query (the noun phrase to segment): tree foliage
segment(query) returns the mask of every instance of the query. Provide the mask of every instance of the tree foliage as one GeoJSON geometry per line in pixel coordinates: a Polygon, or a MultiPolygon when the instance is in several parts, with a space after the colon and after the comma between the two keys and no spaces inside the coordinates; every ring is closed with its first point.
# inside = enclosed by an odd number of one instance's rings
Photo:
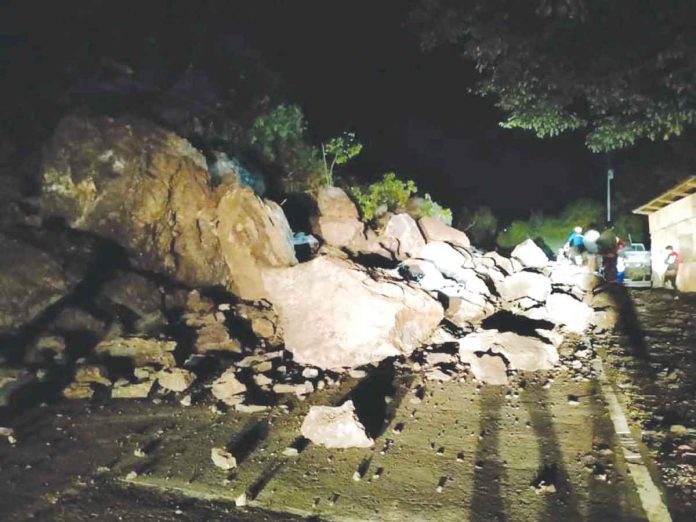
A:
{"type": "Polygon", "coordinates": [[[587,147],[596,152],[625,148],[641,138],[668,140],[696,122],[696,2],[689,0],[658,1],[607,0],[421,0],[410,19],[420,32],[422,46],[427,49],[446,44],[458,46],[465,58],[473,61],[480,78],[476,93],[493,97],[506,116],[502,127],[529,129],[541,137],[553,136],[566,131],[581,129],[585,132],[587,147]]]}
{"type": "Polygon", "coordinates": [[[362,149],[362,144],[356,140],[355,134],[351,132],[345,132],[340,136],[330,139],[326,144],[322,143],[322,151],[323,161],[326,183],[329,187],[334,185],[333,171],[336,165],[343,165],[360,153],[362,149]]]}
{"type": "MultiPolygon", "coordinates": [[[[528,238],[541,239],[555,252],[565,244],[568,235],[577,225],[586,230],[591,227],[601,231],[605,210],[602,204],[592,200],[578,200],[565,207],[562,212],[554,216],[550,216],[534,212],[528,220],[517,220],[498,233],[497,240],[498,245],[504,248],[511,248],[528,238]]],[[[644,242],[646,238],[644,232],[644,222],[640,216],[633,215],[628,210],[616,209],[616,217],[614,224],[616,234],[623,239],[631,239],[635,242],[644,242]]]]}
{"type": "Polygon", "coordinates": [[[280,104],[273,109],[256,117],[247,133],[246,139],[249,146],[255,150],[264,164],[275,168],[280,171],[280,179],[284,192],[297,192],[316,189],[323,178],[323,171],[316,147],[310,144],[305,135],[306,123],[301,108],[295,105],[280,104]]]}

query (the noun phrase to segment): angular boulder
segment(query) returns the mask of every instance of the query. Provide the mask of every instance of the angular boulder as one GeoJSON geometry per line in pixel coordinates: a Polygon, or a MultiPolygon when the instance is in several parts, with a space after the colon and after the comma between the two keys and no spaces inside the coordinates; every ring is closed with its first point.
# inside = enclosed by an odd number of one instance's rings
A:
{"type": "Polygon", "coordinates": [[[514,332],[503,332],[494,330],[482,330],[471,333],[459,339],[459,354],[462,362],[471,363],[472,357],[487,353],[500,354],[508,361],[510,368],[527,371],[531,371],[551,369],[558,360],[558,354],[556,348],[544,339],[536,337],[524,336],[514,332]]]}
{"type": "Polygon", "coordinates": [[[380,244],[394,255],[397,259],[402,260],[416,255],[425,245],[425,240],[416,222],[406,213],[391,215],[383,229],[379,235],[379,240],[380,244]]]}
{"type": "Polygon", "coordinates": [[[391,279],[382,271],[369,272],[355,263],[328,257],[319,257],[295,267],[266,271],[263,282],[269,290],[269,299],[278,313],[287,349],[293,353],[296,362],[326,369],[350,368],[378,361],[390,356],[408,355],[430,336],[443,317],[443,307],[425,292],[401,280],[391,279]]]}
{"type": "Polygon", "coordinates": [[[246,392],[246,385],[237,380],[235,368],[230,368],[223,373],[220,377],[213,382],[211,391],[215,398],[229,405],[234,405],[242,401],[243,397],[239,397],[246,392]]]}
{"type": "Polygon", "coordinates": [[[291,266],[297,263],[292,242],[292,232],[281,207],[275,202],[263,200],[256,196],[251,188],[244,187],[228,191],[221,195],[217,211],[217,235],[220,241],[220,252],[226,265],[229,279],[228,288],[237,295],[248,300],[257,300],[266,297],[262,281],[262,272],[268,267],[276,267],[291,266]]]}
{"type": "Polygon", "coordinates": [[[552,322],[563,326],[569,331],[575,333],[582,333],[587,329],[593,318],[594,310],[588,305],[583,302],[576,299],[570,295],[562,293],[552,293],[548,298],[546,302],[546,319],[552,322]]]}
{"type": "Polygon", "coordinates": [[[506,304],[510,304],[518,302],[522,302],[523,306],[538,304],[544,304],[552,289],[550,280],[542,274],[525,270],[516,273],[504,279],[497,287],[500,296],[506,304]]]}
{"type": "Polygon", "coordinates": [[[366,448],[374,446],[374,441],[366,434],[364,426],[360,422],[355,413],[353,402],[349,400],[339,407],[315,406],[311,407],[301,426],[301,432],[304,437],[315,443],[320,444],[328,448],[366,448]]]}
{"type": "Polygon", "coordinates": [[[527,239],[515,247],[510,256],[520,262],[524,267],[531,268],[544,268],[549,262],[548,258],[541,248],[536,245],[533,240],[527,239]]]}
{"type": "Polygon", "coordinates": [[[479,354],[469,354],[466,361],[470,366],[471,372],[475,379],[484,383],[494,385],[508,385],[507,368],[504,359],[499,355],[495,355],[488,353],[481,353],[479,354]]]}
{"type": "Polygon", "coordinates": [[[418,226],[427,242],[438,241],[449,243],[464,248],[469,248],[471,245],[468,236],[463,232],[450,226],[435,218],[427,216],[423,216],[418,221],[418,226]]]}

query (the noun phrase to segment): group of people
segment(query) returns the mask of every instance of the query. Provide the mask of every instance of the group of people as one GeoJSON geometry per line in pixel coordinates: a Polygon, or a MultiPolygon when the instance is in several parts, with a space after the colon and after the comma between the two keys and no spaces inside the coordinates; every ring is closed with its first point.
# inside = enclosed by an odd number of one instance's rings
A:
{"type": "MultiPolygon", "coordinates": [[[[587,265],[594,271],[599,271],[598,258],[602,258],[601,271],[606,281],[624,283],[626,264],[625,259],[620,253],[628,244],[617,236],[612,226],[608,227],[601,233],[592,228],[583,233],[582,227],[577,226],[569,235],[563,249],[562,255],[578,266],[587,265]]],[[[665,267],[664,276],[665,285],[670,284],[672,288],[676,290],[676,280],[680,262],[680,255],[671,245],[666,247],[664,262],[665,267]]]]}
{"type": "Polygon", "coordinates": [[[627,245],[619,238],[614,231],[613,227],[606,228],[602,233],[592,228],[583,233],[582,227],[577,226],[569,235],[564,247],[565,256],[578,266],[587,265],[594,271],[601,271],[607,281],[615,281],[622,282],[625,271],[625,260],[619,256],[619,251],[627,245]],[[601,266],[598,265],[601,257],[601,266]]]}

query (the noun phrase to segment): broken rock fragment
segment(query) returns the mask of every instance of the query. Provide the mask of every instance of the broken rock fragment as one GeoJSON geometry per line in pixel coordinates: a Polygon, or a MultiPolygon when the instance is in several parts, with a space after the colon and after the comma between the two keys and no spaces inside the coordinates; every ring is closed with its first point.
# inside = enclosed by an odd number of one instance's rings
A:
{"type": "Polygon", "coordinates": [[[84,365],[77,368],[75,378],[76,383],[92,383],[101,384],[107,386],[111,386],[111,381],[109,380],[107,371],[105,366],[100,365],[84,365]]]}
{"type": "Polygon", "coordinates": [[[521,335],[514,332],[503,332],[493,329],[491,330],[481,330],[467,335],[459,340],[459,352],[460,358],[464,363],[471,364],[477,354],[488,352],[503,355],[513,369],[531,371],[551,369],[558,360],[558,354],[555,347],[542,338],[521,335]]]}
{"type": "Polygon", "coordinates": [[[303,423],[301,429],[302,435],[313,442],[329,448],[364,448],[373,446],[374,442],[366,433],[365,429],[356,416],[353,401],[347,401],[339,407],[317,406],[312,406],[303,423]]]}
{"type": "Polygon", "coordinates": [[[484,383],[494,385],[508,385],[507,368],[502,356],[485,353],[481,354],[474,354],[466,360],[470,365],[471,371],[476,379],[484,383]]]}
{"type": "Polygon", "coordinates": [[[211,458],[215,466],[224,470],[229,470],[237,467],[237,462],[234,456],[223,448],[211,448],[211,458]]]}
{"type": "Polygon", "coordinates": [[[241,402],[239,395],[245,393],[247,388],[244,384],[238,381],[235,375],[235,368],[230,368],[223,373],[218,379],[213,382],[212,389],[212,393],[215,398],[230,405],[233,405],[241,402]]]}
{"type": "Polygon", "coordinates": [[[176,342],[167,340],[154,339],[137,337],[119,338],[103,341],[98,344],[95,349],[96,353],[102,355],[108,355],[114,357],[124,357],[132,359],[135,365],[140,366],[151,364],[156,364],[166,367],[171,367],[175,366],[175,360],[172,353],[176,347],[176,342]]]}
{"type": "Polygon", "coordinates": [[[166,390],[177,392],[182,392],[189,388],[196,378],[195,374],[187,370],[180,368],[165,368],[160,371],[157,376],[159,385],[166,390]]]}
{"type": "Polygon", "coordinates": [[[112,398],[133,399],[142,399],[148,397],[155,383],[155,379],[148,379],[135,383],[131,383],[125,379],[119,379],[114,385],[112,389],[111,396],[112,398]]]}

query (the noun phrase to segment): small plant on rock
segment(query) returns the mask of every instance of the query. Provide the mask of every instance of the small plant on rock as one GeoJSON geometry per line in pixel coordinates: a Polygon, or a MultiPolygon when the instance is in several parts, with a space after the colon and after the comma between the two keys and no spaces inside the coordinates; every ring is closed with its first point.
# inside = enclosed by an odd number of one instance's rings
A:
{"type": "Polygon", "coordinates": [[[351,187],[350,191],[354,198],[360,210],[363,219],[367,221],[372,220],[381,208],[387,211],[393,211],[404,208],[412,194],[417,193],[417,188],[415,184],[412,180],[405,181],[399,180],[393,172],[385,173],[381,180],[370,185],[364,193],[359,187],[351,187]]]}

